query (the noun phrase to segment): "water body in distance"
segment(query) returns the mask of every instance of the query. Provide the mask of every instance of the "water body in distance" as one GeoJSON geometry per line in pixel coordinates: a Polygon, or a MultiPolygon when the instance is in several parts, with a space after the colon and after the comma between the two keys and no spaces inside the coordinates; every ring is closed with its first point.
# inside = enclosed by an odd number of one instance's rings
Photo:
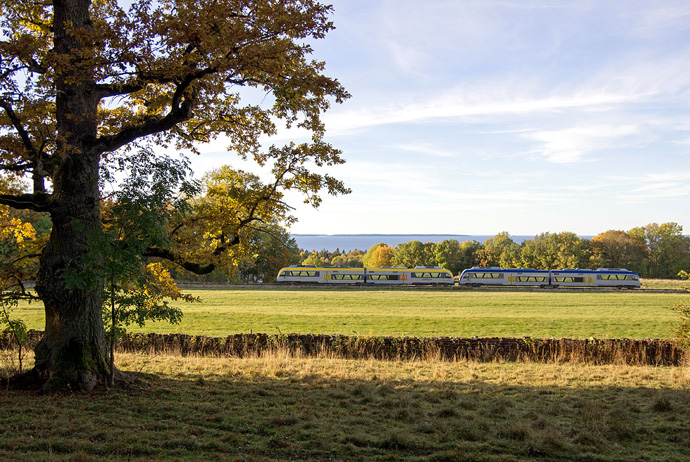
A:
{"type": "MultiPolygon", "coordinates": [[[[365,251],[375,244],[384,243],[392,247],[402,243],[417,240],[423,242],[439,242],[450,239],[460,242],[475,240],[481,243],[493,236],[485,235],[428,234],[335,234],[331,235],[313,234],[292,234],[291,237],[295,239],[299,248],[304,250],[313,251],[327,250],[332,252],[337,249],[348,252],[357,249],[365,251]]],[[[521,244],[524,240],[533,238],[535,236],[511,236],[514,242],[521,244]]]]}

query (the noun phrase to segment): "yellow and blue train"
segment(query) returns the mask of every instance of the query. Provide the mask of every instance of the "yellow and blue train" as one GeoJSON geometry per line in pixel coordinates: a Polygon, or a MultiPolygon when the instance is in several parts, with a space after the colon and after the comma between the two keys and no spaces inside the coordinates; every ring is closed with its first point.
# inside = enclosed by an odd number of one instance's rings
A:
{"type": "Polygon", "coordinates": [[[414,268],[392,267],[369,268],[323,267],[295,265],[280,269],[276,281],[278,283],[289,283],[298,284],[307,283],[330,284],[371,284],[394,285],[454,285],[453,273],[440,267],[418,266],[414,268]]]}

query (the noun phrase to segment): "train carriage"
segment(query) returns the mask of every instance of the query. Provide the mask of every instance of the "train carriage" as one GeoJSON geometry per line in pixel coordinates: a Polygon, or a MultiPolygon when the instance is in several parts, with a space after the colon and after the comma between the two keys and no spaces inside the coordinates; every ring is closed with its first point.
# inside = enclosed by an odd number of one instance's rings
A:
{"type": "Polygon", "coordinates": [[[415,268],[397,267],[367,268],[366,273],[367,282],[374,284],[387,284],[398,285],[405,284],[434,285],[453,285],[454,281],[451,272],[440,267],[434,266],[416,266],[415,268]]]}
{"type": "Polygon", "coordinates": [[[439,266],[417,266],[409,271],[408,283],[413,284],[451,285],[454,285],[454,280],[451,272],[439,266]]]}
{"type": "Polygon", "coordinates": [[[486,285],[507,286],[538,286],[547,287],[549,284],[549,271],[526,268],[512,268],[502,269],[498,267],[473,267],[462,272],[458,280],[459,285],[467,285],[477,287],[486,285]]]}
{"type": "Polygon", "coordinates": [[[279,271],[276,282],[280,283],[307,284],[360,284],[365,282],[365,272],[363,268],[335,267],[321,267],[294,265],[289,267],[283,268],[279,271]]]}
{"type": "Polygon", "coordinates": [[[398,285],[405,284],[409,276],[407,268],[397,267],[384,267],[380,268],[366,268],[366,283],[379,284],[398,285]]]}
{"type": "Polygon", "coordinates": [[[603,287],[626,288],[639,288],[641,285],[638,274],[625,269],[613,268],[601,268],[596,270],[580,269],[566,269],[558,271],[551,271],[551,285],[555,287],[603,287]]]}

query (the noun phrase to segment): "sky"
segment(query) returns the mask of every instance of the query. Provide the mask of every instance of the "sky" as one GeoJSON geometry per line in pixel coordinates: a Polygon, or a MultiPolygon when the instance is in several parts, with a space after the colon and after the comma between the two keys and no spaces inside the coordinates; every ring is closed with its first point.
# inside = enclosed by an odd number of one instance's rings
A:
{"type": "MultiPolygon", "coordinates": [[[[690,234],[690,1],[665,0],[661,2],[626,0],[454,0],[335,0],[332,18],[336,29],[314,44],[314,58],[325,61],[327,75],[336,77],[353,96],[342,105],[334,105],[323,117],[327,127],[326,141],[343,151],[347,164],[328,170],[353,190],[348,196],[326,197],[318,210],[302,205],[299,196],[288,196],[299,220],[289,231],[298,234],[471,234],[492,235],[505,231],[515,235],[568,231],[590,236],[612,229],[626,230],[651,223],[677,222],[690,234]]],[[[244,168],[217,143],[201,147],[202,156],[193,160],[197,172],[227,164],[244,168]]],[[[268,145],[304,140],[304,133],[285,131],[266,141],[268,145]]]]}

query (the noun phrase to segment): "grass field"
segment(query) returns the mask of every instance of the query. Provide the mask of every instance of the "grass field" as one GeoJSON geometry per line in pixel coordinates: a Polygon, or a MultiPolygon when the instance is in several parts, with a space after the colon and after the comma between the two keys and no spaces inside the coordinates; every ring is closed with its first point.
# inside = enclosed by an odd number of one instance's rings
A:
{"type": "MultiPolygon", "coordinates": [[[[677,315],[671,308],[685,297],[677,293],[648,293],[636,291],[606,292],[524,292],[445,290],[337,289],[300,288],[270,289],[257,287],[253,289],[192,289],[188,292],[203,299],[201,303],[180,305],[185,315],[180,325],[152,323],[142,328],[131,328],[135,332],[180,333],[195,335],[223,336],[235,333],[315,333],[372,336],[472,336],[604,338],[672,338],[677,315]]],[[[21,305],[15,314],[25,320],[30,328],[42,329],[45,324],[41,304],[21,305]]]]}
{"type": "MultiPolygon", "coordinates": [[[[143,373],[141,383],[129,388],[98,391],[90,395],[45,395],[0,388],[0,460],[45,461],[155,460],[176,461],[221,460],[238,461],[305,460],[439,462],[459,461],[512,462],[522,461],[679,462],[690,460],[690,367],[595,366],[573,363],[480,363],[469,361],[406,361],[346,360],[323,355],[315,358],[294,357],[281,350],[246,358],[183,357],[163,354],[152,356],[117,353],[118,368],[143,373]]],[[[204,302],[182,306],[185,316],[182,325],[153,324],[139,330],[220,336],[238,332],[268,332],[340,333],[350,335],[593,337],[670,338],[677,316],[670,308],[683,299],[681,294],[631,292],[583,293],[399,290],[244,289],[190,291],[204,302]]],[[[36,329],[44,327],[41,305],[23,305],[16,313],[36,329]]],[[[0,377],[10,376],[16,365],[16,353],[0,351],[0,377]]],[[[25,367],[33,366],[30,353],[25,367]]]]}
{"type": "Polygon", "coordinates": [[[248,359],[118,355],[119,367],[149,373],[144,384],[131,389],[103,391],[88,395],[38,395],[27,392],[0,390],[0,460],[44,461],[163,460],[197,461],[204,460],[255,461],[292,460],[382,461],[621,461],[678,462],[690,460],[690,369],[679,368],[512,363],[351,361],[328,358],[291,358],[280,352],[248,359]]]}

